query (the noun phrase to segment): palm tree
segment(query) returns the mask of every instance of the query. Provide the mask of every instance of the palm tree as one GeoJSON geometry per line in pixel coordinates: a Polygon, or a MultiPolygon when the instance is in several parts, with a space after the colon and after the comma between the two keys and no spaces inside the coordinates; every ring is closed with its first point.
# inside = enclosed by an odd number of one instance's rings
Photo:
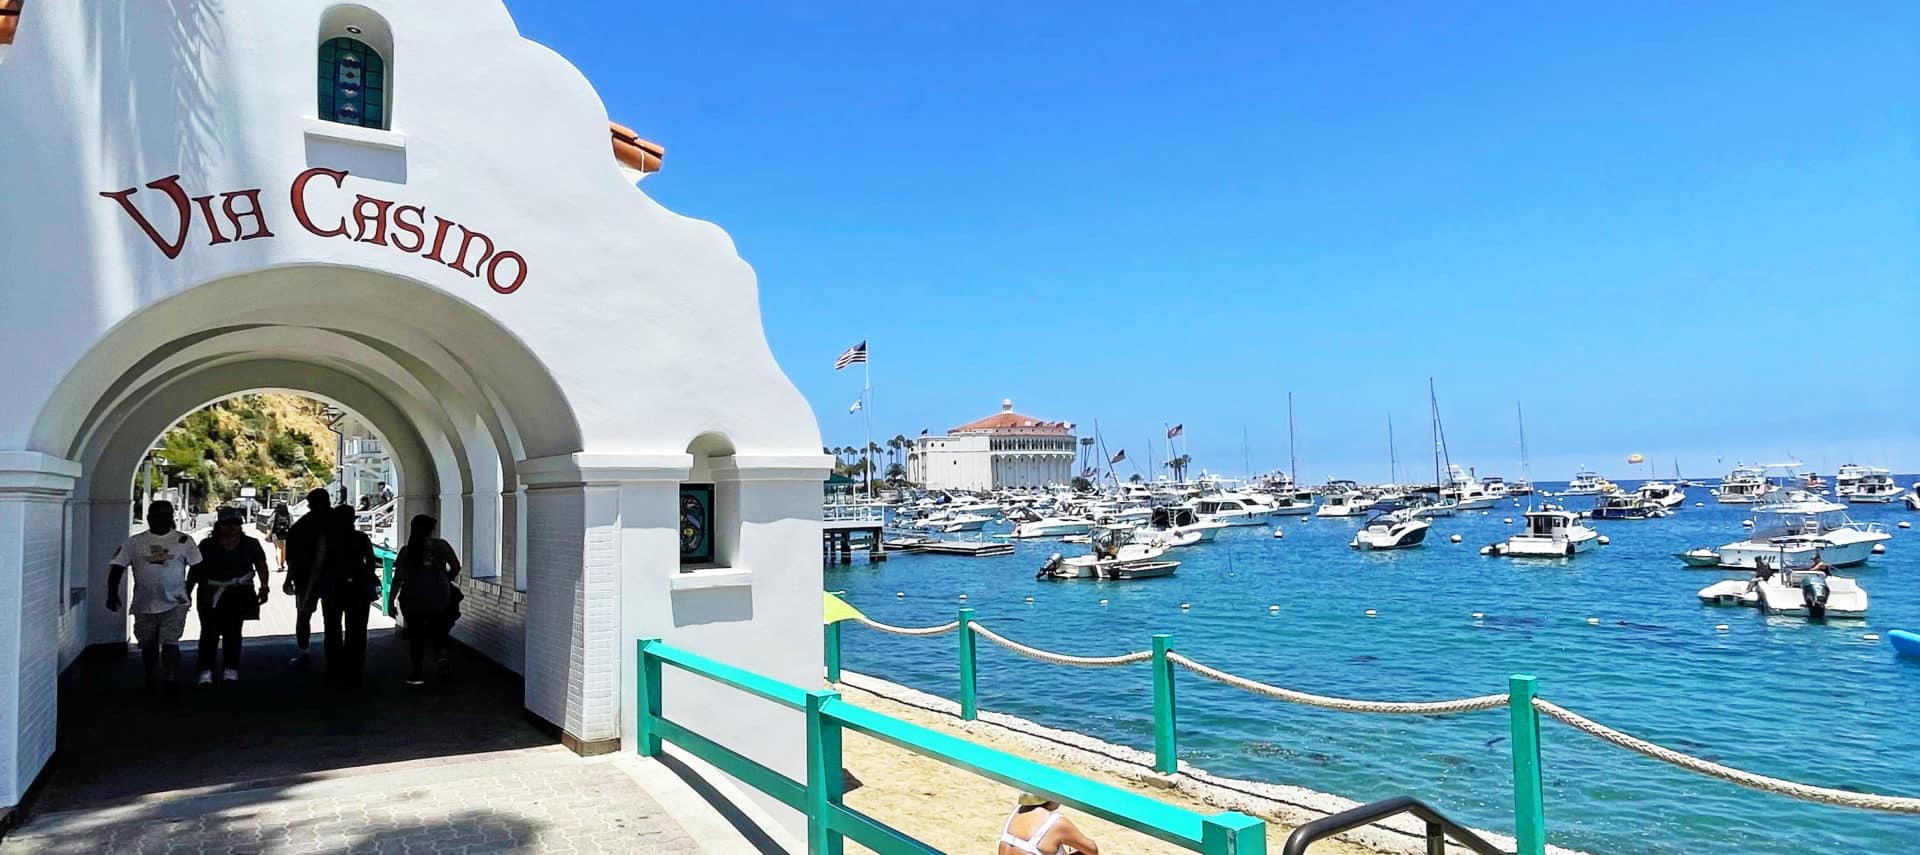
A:
{"type": "Polygon", "coordinates": [[[1190,462],[1190,456],[1184,454],[1167,461],[1166,465],[1173,470],[1174,478],[1176,482],[1184,482],[1185,478],[1185,472],[1190,462]]]}
{"type": "Polygon", "coordinates": [[[1139,473],[1135,473],[1129,477],[1129,481],[1136,484],[1140,483],[1143,479],[1139,473]]]}
{"type": "Polygon", "coordinates": [[[1079,441],[1081,448],[1081,458],[1080,465],[1082,469],[1086,468],[1093,447],[1096,443],[1095,437],[1082,437],[1079,441]]]}

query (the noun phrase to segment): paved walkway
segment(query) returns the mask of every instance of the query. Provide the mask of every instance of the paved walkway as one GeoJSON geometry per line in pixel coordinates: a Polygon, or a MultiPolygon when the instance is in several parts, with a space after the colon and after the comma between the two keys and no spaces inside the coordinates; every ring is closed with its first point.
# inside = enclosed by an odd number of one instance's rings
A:
{"type": "Polygon", "coordinates": [[[415,761],[334,773],[146,796],[99,809],[40,815],[0,844],[0,854],[43,853],[47,855],[182,855],[186,853],[257,853],[261,855],[393,853],[696,853],[704,850],[623,767],[623,757],[579,758],[559,746],[469,756],[447,761],[415,761]]]}
{"type": "Polygon", "coordinates": [[[243,853],[290,855],[297,853],[737,853],[758,851],[676,775],[658,763],[620,754],[580,759],[524,718],[520,678],[464,648],[455,646],[449,677],[422,687],[405,686],[405,643],[390,632],[375,632],[370,645],[366,683],[354,692],[328,686],[320,670],[296,670],[288,663],[295,646],[285,637],[248,639],[241,681],[154,698],[141,694],[138,654],[82,660],[61,677],[59,753],[25,824],[0,841],[0,854],[243,853]]]}

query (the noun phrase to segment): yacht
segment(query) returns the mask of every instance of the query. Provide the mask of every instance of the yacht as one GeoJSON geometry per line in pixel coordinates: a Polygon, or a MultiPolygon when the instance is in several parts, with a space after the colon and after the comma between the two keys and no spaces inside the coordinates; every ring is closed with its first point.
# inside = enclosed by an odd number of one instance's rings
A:
{"type": "Polygon", "coordinates": [[[1657,480],[1653,480],[1642,483],[1633,494],[1669,510],[1676,509],[1684,504],[1686,497],[1685,490],[1677,485],[1657,480]]]}
{"type": "Polygon", "coordinates": [[[1457,508],[1452,499],[1433,499],[1414,503],[1407,508],[1417,516],[1424,519],[1455,516],[1457,508]]]}
{"type": "Polygon", "coordinates": [[[1908,510],[1916,511],[1920,511],[1920,482],[1916,482],[1904,497],[1904,502],[1908,510]]]}
{"type": "Polygon", "coordinates": [[[1506,495],[1511,497],[1526,496],[1532,495],[1535,491],[1531,482],[1523,478],[1506,484],[1506,495]]]}
{"type": "Polygon", "coordinates": [[[1137,541],[1129,531],[1103,527],[1093,530],[1091,542],[1091,552],[1087,555],[1063,559],[1058,553],[1051,555],[1036,574],[1036,579],[1092,579],[1129,580],[1171,575],[1181,562],[1161,560],[1167,550],[1166,545],[1137,541]]]}
{"type": "Polygon", "coordinates": [[[1508,483],[1501,476],[1488,476],[1480,478],[1480,485],[1482,492],[1496,500],[1506,499],[1515,494],[1508,483]]]}
{"type": "Polygon", "coordinates": [[[1191,509],[1181,507],[1159,507],[1153,509],[1149,522],[1135,529],[1141,537],[1149,539],[1168,537],[1176,541],[1184,541],[1175,545],[1214,541],[1219,531],[1231,527],[1223,522],[1200,520],[1191,509]],[[1193,539],[1188,542],[1187,535],[1192,535],[1193,539]]]}
{"type": "Polygon", "coordinates": [[[1017,539],[1045,538],[1088,533],[1092,521],[1082,518],[1043,517],[1038,519],[1021,522],[1014,527],[1010,536],[1017,539]]]}
{"type": "Polygon", "coordinates": [[[1868,474],[1872,468],[1851,463],[1841,465],[1836,473],[1834,481],[1834,495],[1843,501],[1850,497],[1857,487],[1862,477],[1868,474]]]}
{"type": "Polygon", "coordinates": [[[1271,506],[1262,504],[1250,496],[1236,493],[1225,493],[1193,499],[1188,506],[1200,520],[1223,523],[1230,526],[1260,526],[1270,524],[1273,510],[1271,506]]]}
{"type": "Polygon", "coordinates": [[[1808,472],[1802,478],[1800,488],[1807,492],[1819,495],[1825,495],[1828,491],[1828,483],[1816,473],[1808,472]]]}
{"type": "Polygon", "coordinates": [[[1899,498],[1902,491],[1893,480],[1890,470],[1876,467],[1860,467],[1866,470],[1848,492],[1835,491],[1838,497],[1848,502],[1877,504],[1891,502],[1899,498]]]}
{"type": "Polygon", "coordinates": [[[1431,525],[1409,509],[1396,511],[1372,517],[1356,534],[1349,547],[1358,550],[1387,550],[1414,547],[1422,544],[1431,525]]]}
{"type": "Polygon", "coordinates": [[[1511,536],[1502,544],[1496,544],[1483,549],[1483,554],[1518,557],[1570,557],[1590,549],[1597,542],[1598,532],[1582,523],[1575,513],[1550,505],[1543,505],[1538,509],[1525,512],[1525,530],[1511,536]]]}
{"type": "Polygon", "coordinates": [[[1586,515],[1593,519],[1620,520],[1637,520],[1667,516],[1669,512],[1666,507],[1654,500],[1637,493],[1615,492],[1596,497],[1595,507],[1586,515]]]}
{"type": "Polygon", "coordinates": [[[1482,484],[1475,481],[1471,474],[1456,464],[1450,464],[1447,468],[1447,482],[1438,493],[1443,500],[1452,500],[1457,510],[1485,510],[1493,507],[1500,497],[1504,497],[1504,482],[1501,483],[1501,496],[1495,496],[1488,493],[1482,484]]]}
{"type": "Polygon", "coordinates": [[[1562,493],[1567,496],[1600,495],[1611,492],[1617,489],[1613,484],[1592,471],[1583,469],[1574,476],[1562,493]]]}
{"type": "Polygon", "coordinates": [[[1720,487],[1712,492],[1720,504],[1753,504],[1759,501],[1772,489],[1765,475],[1765,468],[1756,466],[1736,466],[1722,481],[1720,487]]]}
{"type": "Polygon", "coordinates": [[[1368,513],[1373,505],[1371,497],[1357,489],[1326,494],[1315,512],[1317,517],[1339,517],[1362,516],[1368,513]]]}
{"type": "Polygon", "coordinates": [[[1754,507],[1754,528],[1747,537],[1715,549],[1696,549],[1679,555],[1688,566],[1749,570],[1756,569],[1755,559],[1765,558],[1771,567],[1793,571],[1811,566],[1816,556],[1832,567],[1843,568],[1863,564],[1871,557],[1874,547],[1892,538],[1879,523],[1863,524],[1850,519],[1843,504],[1796,489],[1754,507]]]}
{"type": "Polygon", "coordinates": [[[955,533],[981,530],[985,524],[992,520],[984,515],[943,511],[919,518],[908,525],[912,529],[942,533],[955,533]]]}

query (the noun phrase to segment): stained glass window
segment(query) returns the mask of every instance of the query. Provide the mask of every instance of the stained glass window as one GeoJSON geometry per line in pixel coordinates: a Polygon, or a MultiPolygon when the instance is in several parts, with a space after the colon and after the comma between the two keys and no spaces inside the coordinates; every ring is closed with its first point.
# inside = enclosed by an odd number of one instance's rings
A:
{"type": "Polygon", "coordinates": [[[383,58],[364,43],[348,37],[337,37],[324,42],[320,46],[318,62],[318,112],[321,119],[357,126],[384,129],[388,127],[385,108],[386,80],[383,58]]]}
{"type": "Polygon", "coordinates": [[[712,484],[682,484],[680,488],[680,523],[679,532],[681,564],[711,563],[714,559],[713,522],[714,488],[712,484]]]}

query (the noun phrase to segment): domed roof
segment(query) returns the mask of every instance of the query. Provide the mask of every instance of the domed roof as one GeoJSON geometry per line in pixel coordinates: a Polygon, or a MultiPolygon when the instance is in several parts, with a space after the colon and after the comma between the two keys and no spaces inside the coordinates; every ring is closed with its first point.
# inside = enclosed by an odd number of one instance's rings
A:
{"type": "Polygon", "coordinates": [[[1047,421],[1013,411],[1011,399],[1003,399],[999,413],[953,428],[951,433],[974,432],[1001,432],[1064,433],[1071,430],[1071,425],[1065,422],[1047,421]]]}

